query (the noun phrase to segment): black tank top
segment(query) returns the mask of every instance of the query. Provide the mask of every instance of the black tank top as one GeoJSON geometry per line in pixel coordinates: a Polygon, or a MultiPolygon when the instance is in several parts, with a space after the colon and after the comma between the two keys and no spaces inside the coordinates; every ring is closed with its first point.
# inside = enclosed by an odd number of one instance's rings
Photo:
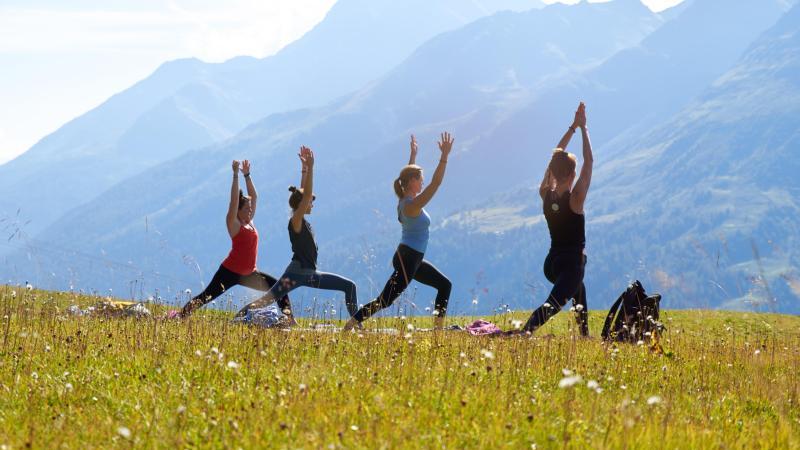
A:
{"type": "Polygon", "coordinates": [[[302,268],[316,270],[317,256],[318,249],[315,240],[313,229],[307,221],[303,219],[300,232],[295,234],[290,220],[288,225],[289,235],[292,246],[293,255],[292,260],[300,263],[302,268]]]}
{"type": "Polygon", "coordinates": [[[544,214],[547,222],[551,238],[551,248],[568,250],[573,249],[582,250],[585,246],[585,215],[574,213],[570,207],[570,202],[571,192],[566,192],[559,198],[554,191],[550,191],[545,194],[543,205],[544,214]]]}

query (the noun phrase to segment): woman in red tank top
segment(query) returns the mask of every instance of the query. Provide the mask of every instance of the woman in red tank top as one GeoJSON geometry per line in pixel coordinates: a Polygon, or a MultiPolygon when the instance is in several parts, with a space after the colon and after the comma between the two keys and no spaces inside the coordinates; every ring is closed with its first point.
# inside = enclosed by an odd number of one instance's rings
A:
{"type": "MultiPolygon", "coordinates": [[[[240,161],[233,160],[232,164],[233,174],[230,202],[226,218],[227,228],[232,241],[232,247],[228,256],[223,262],[204,291],[189,301],[180,312],[175,312],[172,316],[187,317],[195,310],[210,302],[232,287],[238,284],[261,291],[267,291],[278,281],[273,277],[257,270],[258,233],[252,221],[256,209],[257,193],[250,175],[250,164],[248,160],[242,161],[241,171],[246,181],[248,196],[245,196],[239,186],[240,161]]],[[[289,318],[290,322],[294,323],[289,296],[283,296],[278,302],[279,307],[289,318]]]]}

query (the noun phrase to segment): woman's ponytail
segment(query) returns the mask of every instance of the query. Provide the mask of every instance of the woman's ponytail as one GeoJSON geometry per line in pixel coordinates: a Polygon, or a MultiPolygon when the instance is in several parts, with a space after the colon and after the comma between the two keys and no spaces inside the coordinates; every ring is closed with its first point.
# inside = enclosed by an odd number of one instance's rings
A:
{"type": "Polygon", "coordinates": [[[399,176],[394,182],[393,187],[394,185],[394,190],[398,198],[401,199],[404,197],[404,192],[402,184],[402,180],[399,176]]]}
{"type": "Polygon", "coordinates": [[[291,192],[289,199],[289,205],[292,210],[296,210],[298,207],[303,197],[303,189],[298,188],[295,186],[289,186],[288,190],[291,192]]]}

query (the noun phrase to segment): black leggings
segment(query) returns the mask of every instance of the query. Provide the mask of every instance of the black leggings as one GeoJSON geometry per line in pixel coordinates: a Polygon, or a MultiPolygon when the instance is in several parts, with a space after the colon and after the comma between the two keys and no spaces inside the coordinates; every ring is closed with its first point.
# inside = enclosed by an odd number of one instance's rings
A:
{"type": "MultiPolygon", "coordinates": [[[[189,301],[181,310],[181,317],[187,317],[195,310],[210,302],[221,295],[228,289],[239,284],[249,288],[261,291],[268,291],[277,281],[274,277],[262,272],[256,271],[248,275],[241,275],[233,272],[221,265],[204,291],[189,301]]],[[[281,310],[291,310],[291,306],[288,295],[285,295],[277,302],[281,310]]]]}
{"type": "Polygon", "coordinates": [[[424,254],[404,245],[400,245],[394,255],[393,260],[394,271],[389,279],[380,295],[374,300],[360,309],[353,317],[357,322],[362,322],[382,309],[389,307],[406,288],[412,279],[437,289],[437,295],[435,301],[435,309],[438,313],[438,317],[445,317],[452,285],[448,278],[441,273],[437,268],[424,259],[424,254]]]}
{"type": "Polygon", "coordinates": [[[523,329],[532,332],[539,328],[564,307],[569,299],[573,298],[573,304],[577,312],[577,322],[582,336],[588,336],[588,310],[586,298],[586,289],[583,282],[586,260],[582,250],[561,250],[551,249],[544,263],[544,273],[547,279],[554,284],[547,302],[534,311],[523,329]]]}

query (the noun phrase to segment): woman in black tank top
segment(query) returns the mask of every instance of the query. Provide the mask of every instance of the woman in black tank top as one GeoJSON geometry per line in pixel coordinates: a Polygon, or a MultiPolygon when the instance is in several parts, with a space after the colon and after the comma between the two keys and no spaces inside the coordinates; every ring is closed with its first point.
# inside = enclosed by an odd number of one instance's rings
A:
{"type": "MultiPolygon", "coordinates": [[[[287,226],[293,253],[292,260],[281,277],[264,296],[247,305],[237,313],[236,317],[246,317],[249,311],[265,306],[282,297],[298,287],[309,287],[318,289],[339,291],[343,293],[348,312],[352,317],[358,309],[356,286],[353,281],[336,274],[319,271],[317,265],[318,249],[311,224],[304,217],[312,212],[315,197],[313,193],[314,153],[304,145],[298,155],[302,163],[301,180],[301,187],[290,186],[289,204],[293,212],[287,226]]],[[[291,318],[291,324],[294,324],[292,311],[284,309],[283,313],[291,318]]]]}
{"type": "Polygon", "coordinates": [[[569,299],[573,299],[581,335],[588,336],[588,310],[586,300],[586,291],[583,281],[586,259],[584,254],[585,242],[585,228],[584,205],[591,181],[593,159],[591,146],[586,125],[585,105],[581,103],[576,111],[574,121],[559,143],[552,156],[539,190],[543,203],[543,210],[548,226],[551,238],[551,247],[544,264],[544,274],[554,285],[546,302],[534,311],[521,331],[514,331],[510,333],[532,333],[563,308],[569,299]],[[583,164],[576,183],[576,157],[566,152],[569,141],[579,127],[581,131],[583,142],[583,164]]]}

